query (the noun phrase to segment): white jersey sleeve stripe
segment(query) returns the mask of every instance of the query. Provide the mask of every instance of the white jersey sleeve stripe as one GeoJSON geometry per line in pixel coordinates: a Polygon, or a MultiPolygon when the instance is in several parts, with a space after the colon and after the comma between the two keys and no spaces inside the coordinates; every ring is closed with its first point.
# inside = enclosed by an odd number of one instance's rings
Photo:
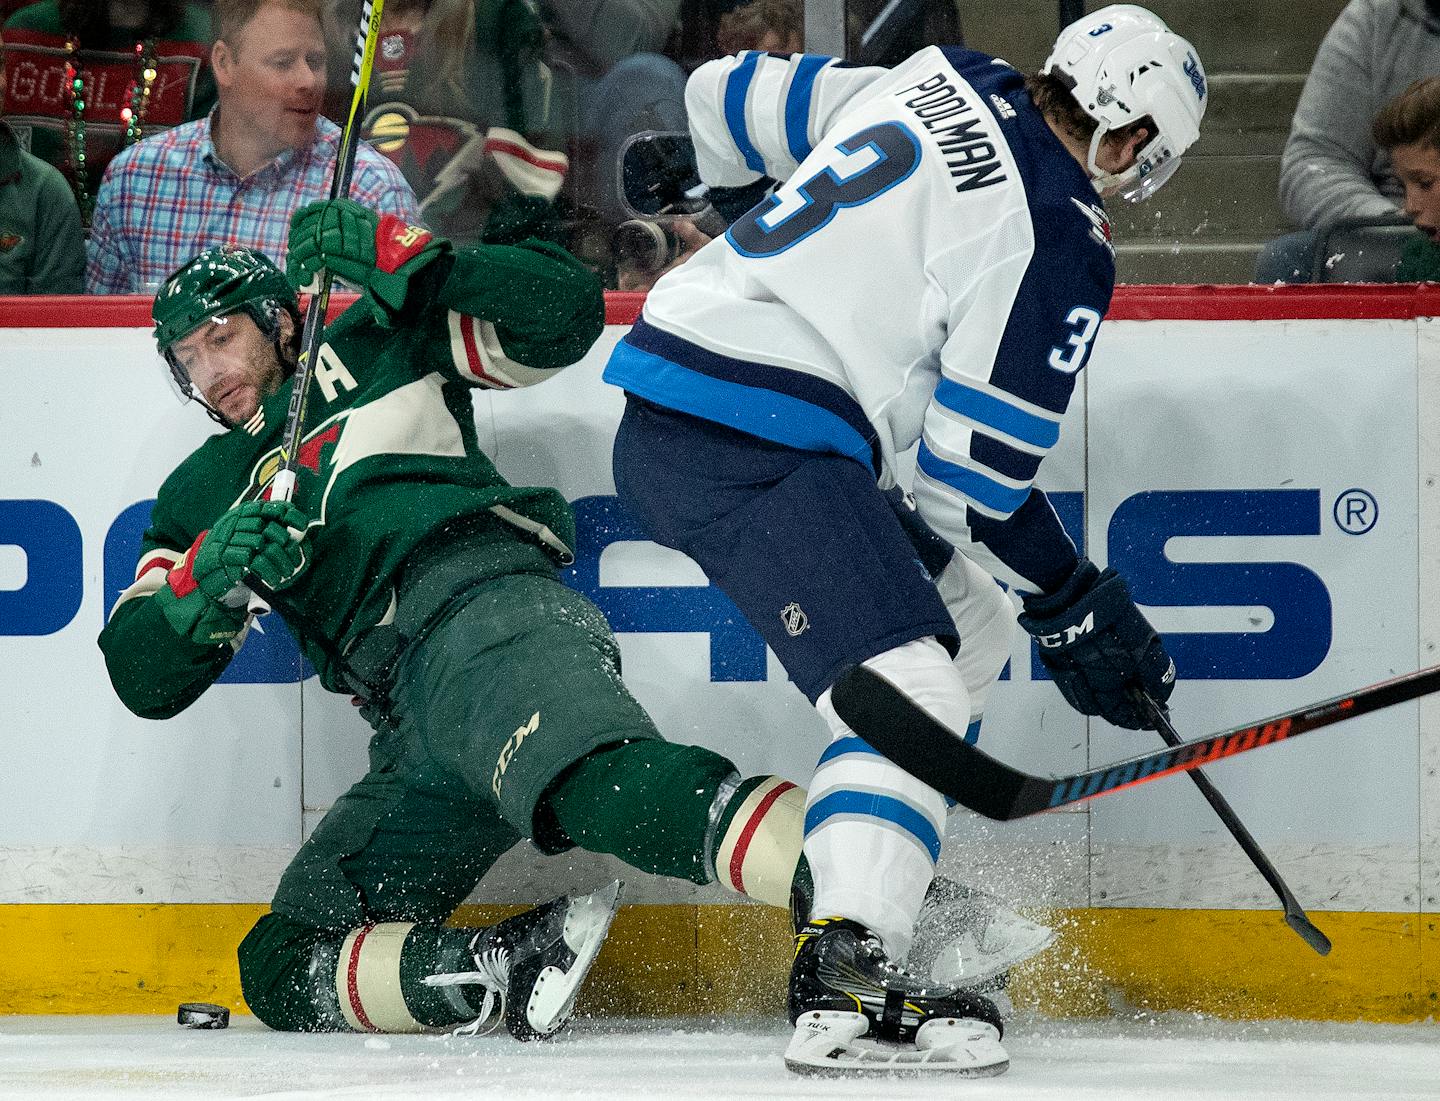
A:
{"type": "Polygon", "coordinates": [[[182,553],[165,548],[155,548],[147,554],[143,555],[138,563],[135,575],[138,579],[157,566],[166,571],[173,567],[182,557],[182,553]]]}
{"type": "Polygon", "coordinates": [[[1028,488],[1033,481],[1043,457],[1021,452],[989,436],[971,431],[938,435],[931,432],[931,424],[927,423],[923,438],[925,444],[938,459],[975,470],[999,483],[1017,488],[1028,488]]]}
{"type": "Polygon", "coordinates": [[[1002,519],[1009,516],[1022,505],[1029,494],[1029,484],[1014,485],[1008,484],[968,466],[942,459],[922,440],[918,451],[917,466],[926,476],[958,493],[991,517],[1002,519]]]}
{"type": "MultiPolygon", "coordinates": [[[[938,402],[932,402],[927,411],[926,432],[931,434],[937,439],[953,440],[959,438],[961,432],[971,433],[978,427],[974,421],[938,402]]],[[[1003,444],[1017,452],[1043,457],[1051,450],[1046,447],[1034,445],[1007,435],[989,426],[978,426],[990,438],[998,444],[1003,444]]]]}
{"type": "Polygon", "coordinates": [[[116,609],[128,601],[140,597],[148,597],[159,591],[166,583],[168,571],[167,566],[157,562],[144,572],[128,587],[120,595],[111,609],[108,617],[113,617],[116,609]]]}
{"type": "Polygon", "coordinates": [[[462,381],[493,389],[510,389],[537,381],[512,377],[517,373],[512,369],[518,367],[523,371],[531,370],[506,359],[494,334],[493,326],[476,318],[452,310],[447,313],[452,361],[462,381]],[[504,369],[508,365],[512,370],[508,375],[504,369]]]}

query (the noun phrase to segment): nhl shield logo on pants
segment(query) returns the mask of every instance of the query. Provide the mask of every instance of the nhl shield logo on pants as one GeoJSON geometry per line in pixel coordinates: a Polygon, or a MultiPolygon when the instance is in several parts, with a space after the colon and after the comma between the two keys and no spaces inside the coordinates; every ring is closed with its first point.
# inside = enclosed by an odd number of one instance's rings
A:
{"type": "Polygon", "coordinates": [[[780,617],[788,634],[793,637],[798,636],[808,628],[809,624],[807,615],[796,602],[791,602],[781,610],[780,617]]]}

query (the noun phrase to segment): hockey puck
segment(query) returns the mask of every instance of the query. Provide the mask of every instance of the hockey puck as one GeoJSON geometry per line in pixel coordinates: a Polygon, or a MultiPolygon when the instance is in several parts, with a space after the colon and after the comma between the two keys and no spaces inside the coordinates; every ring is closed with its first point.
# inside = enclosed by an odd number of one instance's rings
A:
{"type": "Polygon", "coordinates": [[[229,1026],[230,1010],[225,1007],[208,1003],[183,1003],[177,1009],[177,1023],[185,1027],[195,1029],[224,1029],[229,1026]]]}

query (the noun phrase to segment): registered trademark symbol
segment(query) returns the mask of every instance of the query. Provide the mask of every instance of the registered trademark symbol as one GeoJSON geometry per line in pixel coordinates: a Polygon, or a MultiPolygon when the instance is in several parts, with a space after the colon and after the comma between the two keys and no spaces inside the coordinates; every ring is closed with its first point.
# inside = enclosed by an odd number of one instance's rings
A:
{"type": "Polygon", "coordinates": [[[1333,515],[1336,525],[1347,534],[1358,535],[1369,532],[1375,525],[1378,519],[1378,504],[1374,496],[1363,489],[1353,488],[1344,491],[1336,498],[1333,509],[1333,515]]]}

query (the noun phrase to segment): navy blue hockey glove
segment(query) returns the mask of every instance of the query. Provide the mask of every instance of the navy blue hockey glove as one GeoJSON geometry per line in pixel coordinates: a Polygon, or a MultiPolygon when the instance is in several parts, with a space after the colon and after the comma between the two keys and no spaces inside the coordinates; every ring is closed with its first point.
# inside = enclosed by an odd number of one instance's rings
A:
{"type": "Polygon", "coordinates": [[[1130,729],[1149,729],[1149,719],[1132,692],[1141,689],[1162,704],[1172,695],[1176,670],[1157,633],[1137,608],[1122,578],[1111,569],[1101,570],[1084,558],[1074,572],[1058,593],[1024,598],[1025,611],[1019,616],[1019,624],[1038,640],[1040,656],[1066,701],[1082,714],[1102,717],[1113,725],[1130,729]]]}

